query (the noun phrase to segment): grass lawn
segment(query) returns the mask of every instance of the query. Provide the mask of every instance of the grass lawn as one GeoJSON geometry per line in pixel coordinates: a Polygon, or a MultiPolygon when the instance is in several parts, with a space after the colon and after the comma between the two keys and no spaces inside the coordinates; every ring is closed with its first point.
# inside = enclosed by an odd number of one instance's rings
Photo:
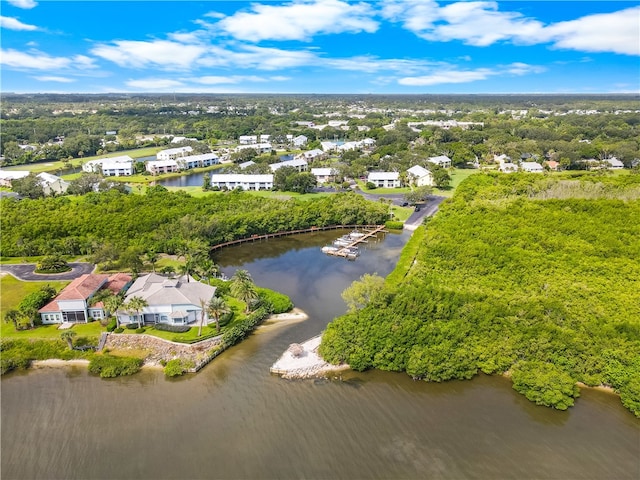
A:
{"type": "Polygon", "coordinates": [[[477,173],[481,172],[481,170],[475,169],[454,169],[450,174],[451,179],[451,183],[449,188],[445,189],[434,188],[433,194],[447,197],[451,197],[459,184],[464,180],[470,176],[477,173]]]}
{"type": "Polygon", "coordinates": [[[405,222],[411,215],[414,211],[414,207],[409,207],[391,206],[391,210],[394,215],[393,221],[394,220],[405,222]]]}

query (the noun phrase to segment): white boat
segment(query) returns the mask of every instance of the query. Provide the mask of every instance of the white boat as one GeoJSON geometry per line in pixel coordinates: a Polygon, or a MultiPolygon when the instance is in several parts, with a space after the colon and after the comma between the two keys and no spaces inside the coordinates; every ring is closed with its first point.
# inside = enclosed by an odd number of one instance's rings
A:
{"type": "Polygon", "coordinates": [[[333,243],[336,246],[347,246],[352,244],[354,240],[346,236],[344,236],[335,240],[333,243]]]}
{"type": "Polygon", "coordinates": [[[341,249],[340,248],[335,246],[325,246],[320,250],[324,253],[328,253],[326,254],[338,252],[337,251],[341,249]]]}
{"type": "Polygon", "coordinates": [[[355,239],[364,237],[366,234],[362,232],[355,230],[349,234],[349,237],[355,239]]]}

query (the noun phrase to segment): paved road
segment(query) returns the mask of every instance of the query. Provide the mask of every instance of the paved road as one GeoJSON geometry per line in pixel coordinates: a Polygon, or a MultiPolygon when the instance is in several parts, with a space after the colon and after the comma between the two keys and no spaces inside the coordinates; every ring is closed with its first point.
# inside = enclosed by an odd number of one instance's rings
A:
{"type": "Polygon", "coordinates": [[[96,265],[89,263],[79,262],[73,263],[73,262],[68,265],[72,267],[71,271],[58,274],[38,274],[34,272],[36,264],[12,264],[0,265],[0,272],[8,272],[18,279],[24,281],[38,281],[61,280],[72,280],[84,274],[92,273],[96,265]]]}
{"type": "Polygon", "coordinates": [[[421,225],[425,217],[432,216],[438,211],[440,204],[447,198],[440,196],[430,196],[428,200],[422,205],[420,211],[415,212],[409,217],[405,223],[405,228],[410,230],[414,230],[421,225]]]}

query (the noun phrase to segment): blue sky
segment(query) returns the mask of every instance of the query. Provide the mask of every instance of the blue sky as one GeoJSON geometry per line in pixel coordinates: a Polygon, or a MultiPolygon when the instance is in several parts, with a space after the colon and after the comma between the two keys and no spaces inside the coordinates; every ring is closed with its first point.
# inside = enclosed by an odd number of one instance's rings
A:
{"type": "Polygon", "coordinates": [[[245,1],[84,1],[0,0],[1,55],[1,92],[73,92],[92,93],[125,92],[305,93],[599,93],[640,92],[640,1],[472,1],[446,2],[421,0],[349,1],[343,0],[245,1]]]}

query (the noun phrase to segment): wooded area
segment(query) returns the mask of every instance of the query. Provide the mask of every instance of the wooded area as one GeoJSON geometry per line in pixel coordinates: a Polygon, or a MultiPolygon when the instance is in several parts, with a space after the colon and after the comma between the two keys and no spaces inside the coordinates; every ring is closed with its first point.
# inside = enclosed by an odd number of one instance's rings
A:
{"type": "Polygon", "coordinates": [[[470,378],[479,373],[511,375],[515,389],[540,404],[566,410],[578,395],[577,381],[591,386],[608,385],[620,393],[623,404],[640,417],[640,222],[640,175],[600,177],[591,173],[577,177],[551,178],[522,174],[478,174],[467,179],[427,226],[411,267],[407,257],[398,266],[409,273],[392,273],[384,289],[370,294],[368,306],[334,320],[324,333],[320,351],[324,358],[334,363],[345,362],[358,371],[370,368],[406,372],[414,378],[434,381],[470,378]]]}

